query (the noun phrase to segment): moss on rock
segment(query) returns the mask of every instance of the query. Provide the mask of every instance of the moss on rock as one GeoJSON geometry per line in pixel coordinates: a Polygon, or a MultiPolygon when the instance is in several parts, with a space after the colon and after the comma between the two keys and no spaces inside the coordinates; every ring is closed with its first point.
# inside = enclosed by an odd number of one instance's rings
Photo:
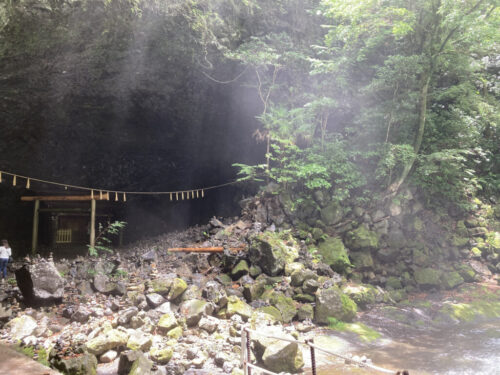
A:
{"type": "Polygon", "coordinates": [[[319,254],[322,256],[322,261],[330,266],[337,272],[343,272],[348,269],[351,265],[348,255],[347,251],[341,239],[334,237],[328,237],[326,240],[319,244],[318,249],[319,254]]]}

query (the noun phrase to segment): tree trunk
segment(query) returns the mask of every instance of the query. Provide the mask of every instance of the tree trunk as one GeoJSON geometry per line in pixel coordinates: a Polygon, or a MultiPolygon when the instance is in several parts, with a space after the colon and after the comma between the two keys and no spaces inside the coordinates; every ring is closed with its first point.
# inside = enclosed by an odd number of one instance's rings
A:
{"type": "Polygon", "coordinates": [[[402,185],[408,176],[415,162],[422,143],[426,120],[427,104],[428,92],[430,81],[432,74],[432,69],[429,69],[423,76],[421,81],[421,85],[419,97],[419,107],[418,128],[414,143],[414,155],[409,162],[405,165],[400,177],[396,182],[389,187],[389,193],[396,193],[401,185],[402,185]]]}

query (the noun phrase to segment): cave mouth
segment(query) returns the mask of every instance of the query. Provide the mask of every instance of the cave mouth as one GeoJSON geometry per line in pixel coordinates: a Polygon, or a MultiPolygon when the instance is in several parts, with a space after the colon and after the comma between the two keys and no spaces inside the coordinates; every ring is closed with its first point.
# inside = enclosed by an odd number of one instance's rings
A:
{"type": "MultiPolygon", "coordinates": [[[[260,126],[256,116],[262,113],[262,104],[255,88],[255,78],[237,62],[226,58],[203,37],[183,9],[167,5],[165,9],[143,8],[139,14],[117,3],[106,5],[89,2],[75,2],[70,6],[53,3],[53,9],[41,7],[15,8],[1,30],[2,42],[0,46],[3,105],[0,104],[2,126],[0,170],[40,179],[110,191],[175,191],[200,189],[233,181],[238,177],[234,163],[253,164],[264,162],[265,145],[257,143],[252,135],[260,126]]],[[[208,191],[204,198],[174,202],[163,196],[146,197],[129,195],[126,202],[118,204],[115,217],[129,223],[126,240],[133,241],[144,237],[203,223],[213,216],[232,216],[239,213],[238,201],[242,196],[251,194],[247,186],[235,185],[208,191]]],[[[29,248],[31,235],[32,205],[20,202],[21,195],[34,195],[46,189],[33,181],[29,190],[23,189],[21,180],[15,188],[6,180],[0,185],[3,235],[20,248],[29,248]]],[[[241,15],[234,12],[221,33],[230,32],[241,15]]],[[[241,35],[231,38],[230,44],[241,42],[246,36],[241,35]]]]}

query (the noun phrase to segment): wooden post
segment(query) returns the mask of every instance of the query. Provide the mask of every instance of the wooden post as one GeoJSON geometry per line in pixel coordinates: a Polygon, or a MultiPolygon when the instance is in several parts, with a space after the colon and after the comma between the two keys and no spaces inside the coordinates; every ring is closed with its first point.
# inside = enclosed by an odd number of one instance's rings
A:
{"type": "Polygon", "coordinates": [[[96,206],[96,201],[97,200],[93,199],[91,201],[91,211],[90,230],[90,245],[91,247],[95,247],[95,226],[96,206]]]}
{"type": "Polygon", "coordinates": [[[33,221],[32,243],[32,254],[34,255],[36,254],[38,241],[39,213],[40,202],[39,200],[35,200],[34,210],[33,221]]]}

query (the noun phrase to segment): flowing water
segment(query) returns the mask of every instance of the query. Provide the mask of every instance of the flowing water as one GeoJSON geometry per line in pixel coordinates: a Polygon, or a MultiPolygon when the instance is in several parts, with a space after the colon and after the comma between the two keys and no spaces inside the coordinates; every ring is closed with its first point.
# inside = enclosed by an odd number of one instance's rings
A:
{"type": "MultiPolygon", "coordinates": [[[[491,375],[500,374],[500,320],[492,322],[452,326],[441,330],[432,330],[432,332],[411,333],[406,336],[403,331],[399,337],[381,339],[373,344],[360,344],[345,337],[325,338],[318,337],[315,341],[336,342],[336,347],[331,350],[349,351],[353,354],[370,358],[375,365],[392,370],[398,370],[407,369],[413,375],[433,374],[454,375],[491,375]]],[[[375,371],[347,366],[340,362],[321,356],[319,375],[356,374],[375,374],[375,371]],[[330,360],[330,364],[325,363],[330,360]]]]}

